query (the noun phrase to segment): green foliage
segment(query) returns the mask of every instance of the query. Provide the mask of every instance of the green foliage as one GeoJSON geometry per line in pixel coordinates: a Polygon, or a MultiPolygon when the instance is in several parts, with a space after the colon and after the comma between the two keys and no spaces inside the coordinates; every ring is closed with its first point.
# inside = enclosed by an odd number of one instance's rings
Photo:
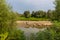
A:
{"type": "Polygon", "coordinates": [[[16,21],[17,16],[16,18],[17,15],[13,12],[12,12],[8,6],[7,6],[5,1],[7,0],[0,0],[0,33],[3,37],[2,36],[1,40],[24,40],[24,36],[22,31],[18,30],[15,29],[17,29],[16,26],[16,22],[15,24],[16,21]],[[3,33],[8,32],[8,35],[7,33],[5,34],[3,33]],[[6,37],[7,37],[7,38],[6,39],[6,37]]]}
{"type": "Polygon", "coordinates": [[[0,34],[0,40],[4,40],[8,37],[8,33],[7,32],[4,34],[0,34]]]}
{"type": "Polygon", "coordinates": [[[56,19],[59,20],[60,20],[60,0],[55,0],[55,2],[56,8],[55,6],[56,12],[56,19]]]}
{"type": "Polygon", "coordinates": [[[6,31],[10,32],[13,28],[11,27],[15,25],[15,17],[16,17],[14,13],[10,10],[8,6],[6,5],[5,0],[0,0],[0,33],[4,33],[6,31]]]}
{"type": "Polygon", "coordinates": [[[45,17],[45,12],[43,11],[38,11],[34,12],[34,10],[31,15],[33,16],[31,17],[41,18],[45,17]]]}
{"type": "Polygon", "coordinates": [[[18,14],[19,18],[20,19],[25,20],[25,19],[30,20],[30,19],[34,19],[34,22],[36,20],[40,21],[38,20],[42,18],[43,19],[44,17],[44,21],[46,19],[52,20],[52,21],[56,20],[56,14],[55,10],[49,10],[46,12],[41,10],[39,11],[32,11],[31,15],[29,11],[25,11],[24,14],[21,15],[20,13],[20,17],[18,14]],[[22,17],[26,17],[24,19],[22,17]],[[25,16],[23,16],[23,15],[24,15],[25,16]],[[31,16],[31,17],[30,18],[30,16],[31,16]]]}
{"type": "Polygon", "coordinates": [[[28,18],[30,17],[30,12],[29,11],[25,11],[24,14],[25,17],[28,18]]]}
{"type": "Polygon", "coordinates": [[[51,31],[46,30],[44,31],[42,31],[38,32],[36,39],[37,40],[53,40],[52,33],[49,32],[51,31]]]}
{"type": "Polygon", "coordinates": [[[6,40],[25,40],[25,37],[22,31],[20,30],[16,30],[12,32],[11,32],[6,40]]]}
{"type": "Polygon", "coordinates": [[[54,27],[47,28],[46,30],[38,32],[37,35],[36,40],[60,40],[60,27],[56,26],[52,26],[54,27]]]}
{"type": "Polygon", "coordinates": [[[35,15],[35,12],[33,10],[31,16],[32,17],[36,16],[35,15]]]}
{"type": "Polygon", "coordinates": [[[46,13],[47,17],[48,18],[53,21],[54,20],[56,20],[56,14],[55,10],[48,10],[47,15],[46,13]]]}
{"type": "Polygon", "coordinates": [[[60,22],[56,21],[52,22],[54,23],[52,27],[46,29],[46,30],[38,32],[37,35],[36,40],[60,40],[60,22]]]}

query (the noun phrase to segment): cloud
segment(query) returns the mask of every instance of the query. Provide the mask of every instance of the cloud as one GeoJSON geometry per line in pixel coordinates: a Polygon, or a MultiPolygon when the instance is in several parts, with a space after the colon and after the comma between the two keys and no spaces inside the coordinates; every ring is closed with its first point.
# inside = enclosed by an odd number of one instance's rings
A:
{"type": "Polygon", "coordinates": [[[53,1],[55,0],[7,0],[7,2],[11,4],[14,10],[19,11],[31,10],[29,11],[37,10],[43,10],[54,9],[54,6],[53,1]]]}
{"type": "Polygon", "coordinates": [[[36,5],[40,5],[43,4],[41,5],[48,4],[49,4],[53,2],[55,0],[18,0],[21,2],[28,4],[32,4],[38,6],[36,5]]]}

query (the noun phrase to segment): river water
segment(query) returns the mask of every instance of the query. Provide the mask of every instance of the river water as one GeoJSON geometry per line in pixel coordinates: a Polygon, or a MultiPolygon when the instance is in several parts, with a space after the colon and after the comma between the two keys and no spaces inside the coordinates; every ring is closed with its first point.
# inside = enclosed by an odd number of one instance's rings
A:
{"type": "Polygon", "coordinates": [[[26,40],[31,40],[31,38],[29,37],[34,36],[35,38],[36,33],[40,32],[38,31],[43,31],[47,28],[38,29],[40,28],[31,28],[33,27],[28,28],[20,27],[19,29],[25,32],[24,33],[24,34],[26,38],[26,40]]]}

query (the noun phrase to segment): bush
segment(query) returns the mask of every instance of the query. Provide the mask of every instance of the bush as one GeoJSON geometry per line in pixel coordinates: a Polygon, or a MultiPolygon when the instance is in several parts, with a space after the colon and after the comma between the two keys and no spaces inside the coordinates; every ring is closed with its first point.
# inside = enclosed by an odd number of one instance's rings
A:
{"type": "Polygon", "coordinates": [[[60,40],[60,27],[53,27],[49,28],[46,30],[38,32],[37,35],[36,40],[60,40]]]}
{"type": "Polygon", "coordinates": [[[20,30],[17,30],[13,31],[13,32],[9,34],[8,38],[5,40],[25,40],[24,32],[20,30]]]}

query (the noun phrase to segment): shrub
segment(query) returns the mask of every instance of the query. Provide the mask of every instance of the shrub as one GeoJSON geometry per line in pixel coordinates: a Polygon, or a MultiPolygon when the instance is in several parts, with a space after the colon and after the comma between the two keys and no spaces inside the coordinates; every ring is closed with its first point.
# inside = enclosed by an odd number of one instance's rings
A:
{"type": "Polygon", "coordinates": [[[8,38],[5,40],[25,40],[24,32],[20,30],[17,30],[13,31],[13,32],[9,34],[8,38]]]}

